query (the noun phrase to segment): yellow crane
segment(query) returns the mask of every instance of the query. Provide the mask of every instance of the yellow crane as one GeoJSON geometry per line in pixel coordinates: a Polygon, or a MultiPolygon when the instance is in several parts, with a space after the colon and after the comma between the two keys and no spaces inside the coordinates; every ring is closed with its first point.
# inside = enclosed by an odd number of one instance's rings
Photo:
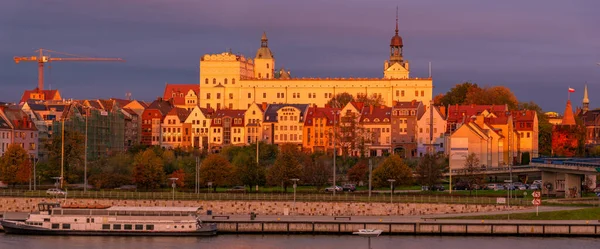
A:
{"type": "Polygon", "coordinates": [[[71,61],[74,62],[124,62],[125,60],[118,58],[101,58],[87,57],[71,54],[54,51],[40,48],[34,52],[38,52],[37,56],[22,57],[16,56],[13,58],[15,63],[26,62],[38,62],[38,89],[43,91],[44,83],[44,64],[51,62],[71,61]],[[63,58],[50,56],[52,53],[57,54],[61,54],[71,56],[63,58]]]}

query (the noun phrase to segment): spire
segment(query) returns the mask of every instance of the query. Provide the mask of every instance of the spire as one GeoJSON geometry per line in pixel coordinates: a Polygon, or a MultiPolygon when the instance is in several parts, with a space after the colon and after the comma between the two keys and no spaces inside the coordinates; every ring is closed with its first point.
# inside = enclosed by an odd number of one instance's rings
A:
{"type": "Polygon", "coordinates": [[[570,100],[568,100],[566,106],[563,116],[562,123],[562,125],[574,125],[576,124],[570,100]]]}
{"type": "Polygon", "coordinates": [[[589,101],[588,94],[587,85],[586,83],[584,90],[584,94],[582,104],[582,109],[584,113],[588,111],[589,109],[589,101]]]}
{"type": "Polygon", "coordinates": [[[261,38],[261,47],[268,47],[268,40],[266,34],[266,32],[264,31],[261,38]]]}
{"type": "Polygon", "coordinates": [[[398,35],[398,30],[399,32],[398,27],[398,7],[397,5],[396,12],[396,22],[395,35],[398,35]]]}

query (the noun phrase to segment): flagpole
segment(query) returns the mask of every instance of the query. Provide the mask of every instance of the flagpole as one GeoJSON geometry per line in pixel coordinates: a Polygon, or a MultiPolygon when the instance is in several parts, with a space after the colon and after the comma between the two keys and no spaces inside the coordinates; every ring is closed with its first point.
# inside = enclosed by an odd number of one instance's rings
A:
{"type": "Polygon", "coordinates": [[[570,96],[571,90],[569,89],[571,89],[569,85],[568,92],[568,99],[570,102],[570,96]]]}

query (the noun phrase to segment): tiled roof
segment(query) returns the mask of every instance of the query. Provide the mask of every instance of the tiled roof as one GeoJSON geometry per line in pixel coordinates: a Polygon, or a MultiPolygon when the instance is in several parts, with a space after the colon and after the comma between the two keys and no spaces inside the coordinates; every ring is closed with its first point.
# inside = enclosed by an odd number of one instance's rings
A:
{"type": "Polygon", "coordinates": [[[233,127],[243,127],[244,125],[244,117],[246,110],[238,110],[224,109],[220,109],[222,110],[217,110],[212,117],[211,126],[212,127],[220,127],[224,124],[222,119],[226,117],[232,118],[231,125],[233,127]],[[237,124],[235,124],[234,120],[232,120],[236,118],[240,118],[241,119],[241,123],[237,124]],[[218,119],[219,121],[216,120],[218,119]]]}
{"type": "Polygon", "coordinates": [[[468,117],[479,114],[486,110],[493,113],[504,112],[508,111],[507,105],[450,105],[449,108],[447,121],[452,122],[461,122],[463,119],[463,117],[468,117]]]}
{"type": "Polygon", "coordinates": [[[334,116],[334,112],[339,112],[340,110],[339,108],[323,107],[315,107],[313,106],[308,108],[304,124],[306,126],[312,126],[313,124],[313,118],[326,118],[327,122],[328,127],[333,125],[334,116]]]}
{"type": "Polygon", "coordinates": [[[168,113],[167,116],[176,116],[180,119],[178,120],[183,123],[186,120],[190,113],[191,112],[184,108],[180,108],[174,107],[176,108],[172,108],[168,113]]]}
{"type": "Polygon", "coordinates": [[[11,122],[13,127],[16,129],[23,130],[36,130],[36,128],[29,116],[26,113],[19,109],[15,109],[7,108],[9,109],[4,109],[4,113],[9,122],[11,122]]]}
{"type": "Polygon", "coordinates": [[[534,117],[536,116],[536,112],[532,110],[520,110],[518,111],[512,111],[511,113],[515,121],[534,121],[534,117]]]}
{"type": "Polygon", "coordinates": [[[298,121],[303,122],[304,122],[304,117],[308,108],[311,105],[307,104],[269,104],[266,109],[264,114],[263,121],[266,122],[277,122],[277,111],[282,108],[287,107],[293,107],[299,109],[301,113],[300,114],[302,118],[298,121]]]}
{"type": "Polygon", "coordinates": [[[122,108],[133,101],[125,99],[123,99],[111,98],[110,100],[112,100],[116,102],[118,103],[116,104],[118,104],[120,108],[122,108]]]}
{"type": "Polygon", "coordinates": [[[33,93],[40,93],[40,92],[44,94],[44,100],[53,100],[58,92],[58,90],[41,90],[41,91],[37,88],[33,90],[25,90],[22,96],[20,103],[22,103],[26,102],[30,99],[30,95],[33,93]]]}
{"type": "Polygon", "coordinates": [[[113,100],[109,100],[99,99],[98,102],[102,105],[103,109],[104,110],[109,112],[112,111],[114,103],[113,100]]]}
{"type": "Polygon", "coordinates": [[[159,111],[163,117],[174,107],[170,101],[166,101],[162,99],[159,99],[154,101],[145,109],[154,109],[159,111]]]}
{"type": "Polygon", "coordinates": [[[200,85],[198,84],[166,84],[163,96],[163,99],[171,99],[172,97],[174,105],[185,105],[185,97],[187,94],[189,90],[193,90],[197,96],[198,94],[199,96],[200,89],[200,85]]]}
{"type": "Polygon", "coordinates": [[[8,122],[9,121],[5,120],[0,114],[0,129],[10,129],[11,127],[8,122]]]}
{"type": "Polygon", "coordinates": [[[364,123],[389,123],[390,121],[392,108],[391,107],[381,106],[365,106],[362,110],[362,112],[360,118],[360,122],[364,123]],[[376,119],[380,120],[376,122],[375,121],[376,119]],[[387,119],[387,121],[383,120],[387,119]]]}
{"type": "Polygon", "coordinates": [[[395,108],[393,109],[404,108],[417,108],[421,103],[421,101],[416,101],[417,100],[413,101],[403,101],[395,102],[395,105],[391,107],[395,108]]]}

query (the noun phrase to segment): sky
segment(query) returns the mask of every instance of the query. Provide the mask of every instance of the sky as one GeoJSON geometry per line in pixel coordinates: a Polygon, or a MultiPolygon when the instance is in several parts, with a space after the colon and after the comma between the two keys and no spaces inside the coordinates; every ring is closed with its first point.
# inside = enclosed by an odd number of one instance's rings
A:
{"type": "Polygon", "coordinates": [[[228,51],[254,57],[263,31],[267,32],[270,47],[274,54],[277,66],[290,69],[293,77],[382,77],[383,63],[388,58],[390,38],[394,35],[396,5],[399,10],[399,28],[404,44],[404,57],[411,62],[411,77],[428,77],[428,63],[431,62],[435,95],[446,92],[454,85],[467,81],[484,86],[505,86],[511,89],[520,101],[535,101],[546,111],[564,112],[569,86],[577,91],[570,95],[574,106],[580,106],[584,87],[587,82],[591,108],[600,107],[600,66],[595,63],[600,62],[600,0],[515,0],[493,1],[469,0],[304,0],[300,1],[257,0],[3,0],[0,12],[0,102],[18,102],[24,90],[37,87],[37,63],[13,63],[12,56],[31,56],[39,48],[92,57],[117,57],[125,59],[125,63],[82,62],[55,62],[45,72],[45,88],[59,89],[64,98],[124,98],[129,91],[133,98],[150,101],[163,94],[165,83],[182,83],[197,84],[199,80],[199,59],[204,54],[228,51]]]}

